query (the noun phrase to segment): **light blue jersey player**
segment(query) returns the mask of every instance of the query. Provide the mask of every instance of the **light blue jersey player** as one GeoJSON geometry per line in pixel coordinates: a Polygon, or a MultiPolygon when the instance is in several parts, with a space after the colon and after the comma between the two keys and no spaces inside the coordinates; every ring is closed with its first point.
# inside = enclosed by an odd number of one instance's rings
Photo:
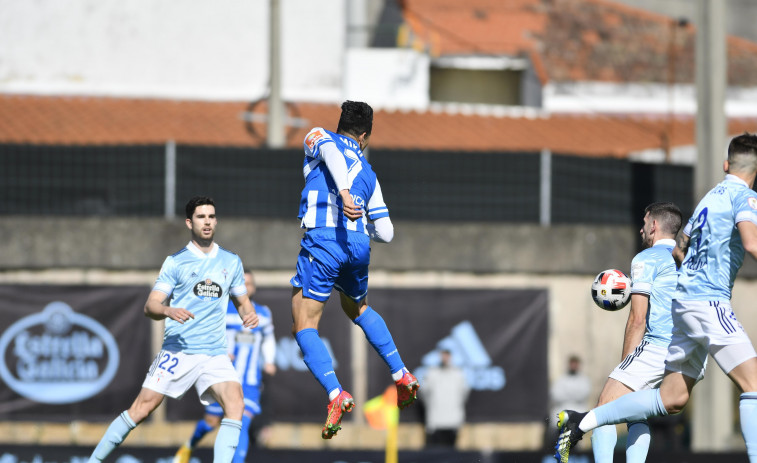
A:
{"type": "Polygon", "coordinates": [[[213,241],[217,221],[214,201],[207,197],[193,197],[186,205],[186,226],[190,230],[192,239],[183,250],[167,258],[145,305],[145,314],[154,320],[166,320],[163,348],[152,363],[138,396],[131,406],[112,422],[90,457],[89,463],[102,461],[123,441],[130,432],[161,404],[165,396],[180,398],[194,385],[203,405],[215,400],[223,404],[224,417],[216,438],[214,450],[214,462],[231,463],[240,436],[244,407],[242,388],[237,374],[227,353],[225,322],[230,298],[246,328],[256,328],[259,320],[247,295],[241,261],[238,256],[220,247],[213,241]]]}
{"type": "Polygon", "coordinates": [[[332,360],[318,333],[318,326],[325,302],[334,288],[338,290],[343,311],[352,321],[363,329],[367,339],[388,366],[398,389],[398,407],[403,408],[415,400],[419,382],[406,369],[383,318],[367,304],[370,241],[391,242],[394,231],[378,180],[363,153],[368,144],[372,129],[373,109],[365,103],[348,101],[342,104],[342,111],[336,133],[318,127],[310,131],[304,141],[305,156],[303,170],[305,185],[301,196],[299,216],[304,233],[297,262],[296,274],[290,281],[293,287],[292,310],[295,338],[303,354],[304,362],[329,396],[328,413],[322,432],[323,439],[331,439],[339,430],[343,414],[352,410],[354,402],[350,394],[343,390],[333,369],[332,360]]]}
{"type": "Polygon", "coordinates": [[[731,293],[737,273],[743,262],[745,255],[745,249],[736,225],[740,222],[750,222],[754,220],[757,207],[755,193],[745,181],[734,175],[726,175],[726,179],[710,191],[700,203],[683,231],[690,239],[688,252],[681,268],[681,273],[675,299],[685,301],[730,301],[731,293]]]}
{"type": "Polygon", "coordinates": [[[172,306],[185,308],[194,314],[193,323],[184,323],[170,319],[166,320],[163,345],[163,351],[171,353],[180,352],[191,354],[221,355],[227,353],[226,322],[226,308],[229,304],[229,295],[240,297],[246,295],[241,261],[239,257],[215,244],[207,255],[191,242],[185,248],[165,260],[153,290],[161,292],[170,297],[172,306]]]}
{"type": "Polygon", "coordinates": [[[752,190],[757,172],[757,136],[748,133],[732,138],[728,150],[728,159],[724,162],[725,180],[717,185],[701,200],[683,233],[679,235],[673,257],[681,264],[677,287],[672,305],[673,332],[666,359],[666,372],[659,389],[633,392],[584,414],[571,411],[565,411],[556,455],[566,462],[571,447],[588,431],[602,425],[636,421],[648,417],[680,412],[688,402],[693,387],[704,372],[705,360],[709,354],[742,392],[739,403],[741,428],[750,462],[757,463],[757,354],[749,338],[731,309],[730,300],[733,284],[746,252],[757,258],[757,193],[752,190]]]}
{"type": "MultiPolygon", "coordinates": [[[[631,265],[631,307],[625,333],[621,363],[611,372],[598,401],[601,405],[633,391],[657,388],[661,382],[665,371],[665,359],[672,334],[672,321],[670,309],[677,280],[677,269],[672,254],[675,244],[675,237],[682,225],[682,214],[675,204],[667,202],[649,204],[645,210],[644,223],[640,233],[644,249],[633,258],[631,265]]],[[[626,444],[626,460],[630,463],[644,462],[650,445],[650,433],[646,419],[629,423],[626,444]]],[[[616,426],[604,426],[594,430],[592,437],[592,446],[595,463],[612,463],[617,437],[616,426]]]]}
{"type": "MultiPolygon", "coordinates": [[[[267,306],[259,304],[251,299],[259,320],[258,326],[254,328],[245,328],[234,305],[229,303],[226,316],[226,335],[228,343],[228,354],[232,360],[243,387],[245,408],[239,442],[232,463],[241,463],[245,461],[249,446],[249,430],[253,418],[261,413],[260,397],[263,385],[263,372],[273,376],[276,370],[275,363],[276,343],[271,311],[267,306]]],[[[204,418],[198,421],[192,436],[177,452],[174,458],[173,463],[187,463],[195,447],[204,436],[220,424],[223,410],[219,403],[214,403],[206,406],[204,418]]],[[[247,295],[251,297],[257,290],[252,272],[245,272],[244,277],[247,295]]]]}

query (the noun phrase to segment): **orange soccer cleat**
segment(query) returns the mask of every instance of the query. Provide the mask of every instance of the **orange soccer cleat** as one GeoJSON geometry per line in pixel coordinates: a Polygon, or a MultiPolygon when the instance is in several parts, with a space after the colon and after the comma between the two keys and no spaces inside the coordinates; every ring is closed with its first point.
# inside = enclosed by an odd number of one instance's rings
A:
{"type": "Polygon", "coordinates": [[[328,404],[328,414],[326,422],[322,430],[322,439],[331,439],[341,428],[340,423],[345,412],[351,412],[354,406],[354,400],[350,394],[345,391],[341,391],[337,397],[328,404]]]}
{"type": "Polygon", "coordinates": [[[395,382],[397,389],[397,406],[401,409],[405,408],[413,403],[417,398],[417,392],[419,388],[419,384],[417,378],[408,371],[406,371],[401,379],[395,382]]]}

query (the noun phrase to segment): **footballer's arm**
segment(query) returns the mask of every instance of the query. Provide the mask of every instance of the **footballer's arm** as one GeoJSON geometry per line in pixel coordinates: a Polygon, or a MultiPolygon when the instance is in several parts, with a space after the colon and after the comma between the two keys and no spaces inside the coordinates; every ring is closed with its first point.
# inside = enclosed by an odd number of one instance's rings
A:
{"type": "Polygon", "coordinates": [[[632,293],[631,298],[631,306],[625,330],[621,361],[628,355],[632,353],[637,346],[641,343],[646,329],[646,317],[649,305],[649,295],[641,293],[632,293]]]}
{"type": "Polygon", "coordinates": [[[249,297],[246,293],[238,296],[232,295],[231,299],[243,322],[243,326],[246,328],[253,328],[257,326],[259,321],[255,310],[250,301],[249,297]]]}
{"type": "Polygon", "coordinates": [[[742,221],[737,223],[737,227],[745,250],[751,254],[757,260],[757,225],[750,221],[742,221]]]}
{"type": "Polygon", "coordinates": [[[194,314],[183,308],[169,307],[168,303],[170,295],[158,290],[152,290],[149,295],[144,308],[144,312],[146,316],[154,320],[161,320],[169,318],[183,324],[190,319],[194,319],[194,314]]]}
{"type": "Polygon", "coordinates": [[[682,263],[685,258],[689,248],[690,238],[685,232],[684,230],[680,230],[676,238],[676,245],[673,249],[672,254],[677,268],[680,268],[682,263]]]}

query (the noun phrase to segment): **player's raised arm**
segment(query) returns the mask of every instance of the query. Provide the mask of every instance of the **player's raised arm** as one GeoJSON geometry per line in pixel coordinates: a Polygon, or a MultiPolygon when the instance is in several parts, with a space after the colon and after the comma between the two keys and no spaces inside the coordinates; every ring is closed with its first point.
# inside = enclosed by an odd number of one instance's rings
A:
{"type": "Polygon", "coordinates": [[[253,328],[257,326],[259,322],[259,320],[255,310],[250,301],[246,293],[239,296],[231,295],[231,299],[239,314],[242,319],[244,328],[253,328]]]}

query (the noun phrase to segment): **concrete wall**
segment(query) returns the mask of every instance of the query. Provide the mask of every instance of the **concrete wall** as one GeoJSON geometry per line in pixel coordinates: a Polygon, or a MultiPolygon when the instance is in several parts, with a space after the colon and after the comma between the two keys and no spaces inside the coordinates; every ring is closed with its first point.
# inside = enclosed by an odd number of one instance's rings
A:
{"type": "MultiPolygon", "coordinates": [[[[505,225],[498,223],[461,223],[405,222],[395,222],[395,239],[391,244],[373,244],[372,269],[398,271],[422,270],[488,273],[495,272],[527,272],[561,274],[594,274],[608,267],[627,269],[636,250],[638,235],[630,226],[597,227],[589,225],[541,227],[537,225],[505,225]]],[[[5,217],[0,223],[0,233],[6,238],[0,242],[1,269],[99,268],[112,270],[159,269],[165,257],[183,247],[191,237],[182,219],[168,221],[161,218],[77,218],[5,217]]],[[[297,220],[259,220],[223,219],[219,221],[216,239],[223,246],[239,254],[247,266],[265,270],[292,269],[297,254],[302,233],[297,220]]]]}
{"type": "MultiPolygon", "coordinates": [[[[592,276],[608,267],[628,271],[639,244],[638,230],[632,226],[558,225],[547,227],[530,224],[415,222],[396,221],[394,241],[388,244],[375,243],[372,248],[372,269],[391,271],[445,271],[485,273],[533,273],[558,275],[573,274],[592,276]]],[[[94,268],[121,271],[159,269],[165,257],[183,247],[189,240],[189,233],[182,219],[128,217],[124,218],[52,218],[8,216],[0,220],[0,256],[0,270],[36,269],[94,268]]],[[[266,220],[220,219],[215,241],[240,255],[246,266],[262,270],[292,270],[302,234],[297,220],[266,220]]],[[[757,278],[757,264],[748,257],[739,276],[757,278]]]]}

